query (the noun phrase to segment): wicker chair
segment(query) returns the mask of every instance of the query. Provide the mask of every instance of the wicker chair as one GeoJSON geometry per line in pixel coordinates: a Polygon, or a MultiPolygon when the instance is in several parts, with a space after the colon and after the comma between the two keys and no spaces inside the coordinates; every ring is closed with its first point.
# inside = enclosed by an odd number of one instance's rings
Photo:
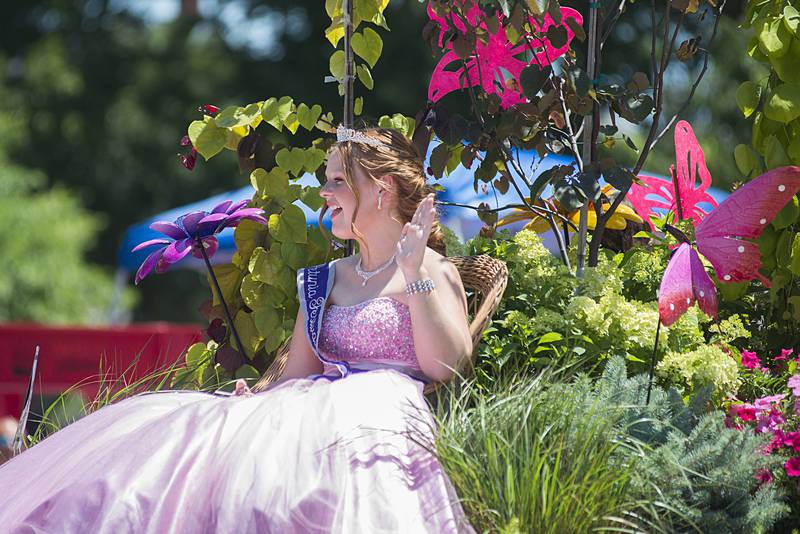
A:
{"type": "MultiPolygon", "coordinates": [[[[456,266],[467,294],[468,306],[471,317],[469,329],[475,350],[476,350],[483,332],[488,325],[499,304],[507,284],[508,272],[504,262],[486,255],[460,256],[447,258],[456,266]]],[[[281,348],[269,368],[252,389],[253,392],[261,391],[281,375],[287,361],[289,344],[288,340],[281,348]]],[[[460,363],[457,370],[463,376],[471,373],[475,351],[468,361],[460,363]]],[[[425,387],[425,393],[430,394],[442,384],[432,383],[425,387]]]]}

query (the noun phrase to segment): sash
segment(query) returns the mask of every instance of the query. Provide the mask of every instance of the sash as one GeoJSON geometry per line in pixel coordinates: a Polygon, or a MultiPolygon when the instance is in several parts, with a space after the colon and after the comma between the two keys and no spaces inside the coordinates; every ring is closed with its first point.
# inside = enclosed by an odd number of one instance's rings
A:
{"type": "Polygon", "coordinates": [[[304,313],[304,331],[310,346],[319,360],[336,368],[342,376],[317,375],[313,379],[322,378],[334,379],[345,377],[353,373],[362,372],[378,369],[394,369],[404,373],[415,379],[427,384],[431,381],[420,371],[399,366],[366,362],[361,362],[352,366],[349,362],[328,359],[321,352],[318,347],[325,305],[333,286],[338,259],[326,264],[322,264],[302,269],[298,272],[297,282],[300,306],[304,313]]]}
{"type": "Polygon", "coordinates": [[[335,264],[337,260],[327,263],[309,267],[299,270],[297,277],[298,291],[301,309],[304,313],[305,321],[304,330],[310,346],[320,361],[335,366],[343,378],[351,373],[348,362],[330,360],[323,356],[318,347],[319,338],[326,301],[332,289],[335,275],[335,264]]]}

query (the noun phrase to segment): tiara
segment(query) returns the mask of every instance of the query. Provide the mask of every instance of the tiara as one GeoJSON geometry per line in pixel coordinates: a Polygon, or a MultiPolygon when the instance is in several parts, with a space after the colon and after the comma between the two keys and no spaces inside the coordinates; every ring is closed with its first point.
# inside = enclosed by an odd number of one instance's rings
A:
{"type": "Polygon", "coordinates": [[[367,135],[360,131],[339,125],[336,130],[337,142],[351,141],[368,145],[375,147],[382,147],[386,146],[384,143],[377,139],[367,135]]]}

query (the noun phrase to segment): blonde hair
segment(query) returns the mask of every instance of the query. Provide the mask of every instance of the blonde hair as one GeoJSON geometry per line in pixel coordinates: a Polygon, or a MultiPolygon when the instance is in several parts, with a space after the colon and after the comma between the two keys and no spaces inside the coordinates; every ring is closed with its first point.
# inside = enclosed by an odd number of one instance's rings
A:
{"type": "MultiPolygon", "coordinates": [[[[422,158],[415,145],[401,133],[393,129],[383,128],[368,128],[360,131],[364,134],[381,142],[382,146],[377,147],[355,141],[345,141],[334,144],[330,150],[339,155],[344,170],[345,182],[356,198],[355,208],[351,222],[351,229],[355,235],[363,239],[363,235],[356,227],[354,222],[359,208],[360,198],[353,179],[353,164],[359,165],[368,177],[393,194],[397,200],[396,208],[402,224],[410,222],[419,204],[433,189],[426,185],[422,158]],[[384,181],[380,178],[387,175],[394,177],[393,186],[384,181]]],[[[436,213],[427,245],[442,255],[446,255],[444,236],[436,213]]],[[[324,204],[319,217],[321,230],[323,217],[328,208],[324,204]]]]}

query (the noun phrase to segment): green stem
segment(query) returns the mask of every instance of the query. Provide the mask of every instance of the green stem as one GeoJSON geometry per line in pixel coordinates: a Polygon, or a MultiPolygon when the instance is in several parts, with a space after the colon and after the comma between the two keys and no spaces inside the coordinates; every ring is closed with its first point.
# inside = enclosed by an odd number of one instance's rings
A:
{"type": "Polygon", "coordinates": [[[222,294],[221,289],[201,239],[198,236],[197,241],[197,245],[200,249],[207,268],[213,283],[213,287],[216,289],[217,295],[222,305],[228,326],[239,348],[240,353],[244,356],[246,356],[243,343],[241,341],[232,319],[228,308],[222,294]]]}

